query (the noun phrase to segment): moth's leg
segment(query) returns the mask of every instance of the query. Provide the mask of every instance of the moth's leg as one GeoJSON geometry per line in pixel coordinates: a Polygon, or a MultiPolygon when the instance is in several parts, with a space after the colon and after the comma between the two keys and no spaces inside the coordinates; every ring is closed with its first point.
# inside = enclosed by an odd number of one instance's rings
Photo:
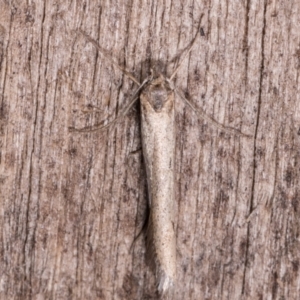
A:
{"type": "Polygon", "coordinates": [[[133,95],[132,99],[129,103],[117,117],[112,121],[105,125],[101,124],[96,125],[92,126],[88,126],[83,128],[79,128],[79,129],[73,127],[69,127],[69,131],[72,132],[93,132],[98,130],[102,130],[111,126],[112,124],[113,126],[116,122],[124,117],[132,107],[134,103],[138,100],[139,96],[140,95],[138,95],[140,91],[149,80],[151,80],[152,77],[147,77],[133,95]]]}
{"type": "Polygon", "coordinates": [[[90,42],[94,45],[97,49],[108,61],[114,65],[127,76],[138,85],[140,86],[140,82],[129,72],[122,67],[112,59],[112,58],[108,53],[107,55],[107,51],[102,48],[98,43],[84,32],[81,30],[78,31],[90,42]]]}
{"type": "Polygon", "coordinates": [[[104,111],[96,106],[92,105],[88,105],[86,108],[82,109],[81,110],[82,113],[85,114],[90,114],[96,112],[102,112],[104,111]]]}
{"type": "Polygon", "coordinates": [[[110,122],[105,125],[101,124],[97,124],[97,125],[80,128],[69,127],[69,131],[72,132],[93,132],[98,130],[102,130],[116,124],[116,122],[123,118],[129,110],[138,99],[139,98],[137,95],[136,97],[132,99],[132,100],[129,104],[120,115],[116,117],[113,121],[110,122]]]}
{"type": "Polygon", "coordinates": [[[169,81],[172,81],[182,65],[182,64],[189,54],[194,46],[198,36],[200,33],[200,27],[202,18],[204,14],[201,14],[199,24],[196,35],[195,36],[191,43],[190,47],[188,48],[186,53],[184,55],[182,59],[178,64],[172,74],[170,78],[169,77],[169,81]]]}
{"type": "Polygon", "coordinates": [[[183,100],[184,100],[189,107],[197,114],[199,118],[202,118],[210,124],[221,130],[233,135],[245,137],[249,138],[253,136],[250,135],[247,135],[236,129],[231,127],[227,127],[219,123],[215,120],[204,113],[201,109],[197,108],[184,96],[183,92],[178,89],[175,89],[175,93],[183,100]]]}

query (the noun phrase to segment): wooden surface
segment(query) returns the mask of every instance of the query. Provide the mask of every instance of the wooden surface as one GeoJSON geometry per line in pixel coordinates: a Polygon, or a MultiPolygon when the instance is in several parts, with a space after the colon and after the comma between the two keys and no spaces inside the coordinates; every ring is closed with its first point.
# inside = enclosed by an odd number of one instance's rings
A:
{"type": "Polygon", "coordinates": [[[145,235],[138,238],[130,251],[131,245],[143,226],[147,213],[147,188],[141,149],[139,104],[135,105],[128,115],[112,129],[101,132],[78,134],[68,132],[68,126],[83,127],[114,119],[129,101],[136,88],[134,83],[95,50],[94,46],[78,33],[80,28],[97,41],[120,64],[141,81],[150,73],[150,68],[158,65],[169,77],[180,55],[187,48],[197,31],[201,15],[201,35],[176,77],[175,83],[196,106],[223,125],[233,127],[253,136],[248,139],[227,134],[198,118],[180,99],[176,98],[176,196],[177,270],[178,284],[168,299],[298,299],[300,292],[299,220],[300,215],[299,166],[300,105],[299,100],[300,42],[300,1],[261,1],[128,1],[121,0],[95,1],[8,1],[0,0],[0,143],[0,299],[157,299],[154,274],[145,258],[145,235]]]}

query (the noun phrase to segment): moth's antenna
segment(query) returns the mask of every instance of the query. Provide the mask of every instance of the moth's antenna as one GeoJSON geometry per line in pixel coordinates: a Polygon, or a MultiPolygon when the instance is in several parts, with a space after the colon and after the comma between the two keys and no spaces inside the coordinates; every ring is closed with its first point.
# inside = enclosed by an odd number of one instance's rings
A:
{"type": "Polygon", "coordinates": [[[107,51],[102,48],[97,42],[80,29],[79,30],[79,31],[88,41],[92,43],[103,56],[114,65],[127,76],[138,85],[140,86],[140,82],[129,72],[123,68],[117,63],[106,53],[107,51]]]}
{"type": "Polygon", "coordinates": [[[195,36],[191,44],[191,45],[180,62],[171,76],[169,80],[170,81],[172,81],[175,76],[182,65],[183,61],[184,61],[191,51],[194,45],[199,33],[200,33],[200,27],[202,18],[204,14],[201,14],[199,24],[196,35],[195,36]]]}
{"type": "Polygon", "coordinates": [[[180,98],[186,102],[187,104],[197,115],[205,120],[210,124],[211,124],[216,127],[222,131],[224,131],[230,134],[232,134],[236,136],[240,136],[248,138],[251,138],[252,136],[243,133],[237,129],[231,127],[227,127],[219,123],[215,120],[212,118],[208,116],[202,111],[201,110],[196,108],[183,94],[179,89],[175,89],[176,94],[180,96],[180,98]]]}

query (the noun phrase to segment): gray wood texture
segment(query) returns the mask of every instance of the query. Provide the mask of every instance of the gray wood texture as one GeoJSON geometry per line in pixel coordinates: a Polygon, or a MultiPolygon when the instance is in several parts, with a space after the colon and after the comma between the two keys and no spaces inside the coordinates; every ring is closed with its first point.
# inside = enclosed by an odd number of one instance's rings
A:
{"type": "Polygon", "coordinates": [[[300,213],[299,169],[300,129],[299,79],[300,61],[300,4],[299,0],[209,1],[136,1],[132,0],[82,1],[0,1],[0,282],[0,299],[157,299],[154,273],[147,263],[144,234],[130,247],[143,226],[147,213],[146,175],[141,152],[140,111],[138,103],[113,129],[100,132],[79,134],[68,132],[68,126],[82,127],[113,120],[128,102],[137,86],[100,54],[77,31],[82,30],[95,39],[115,60],[141,81],[148,75],[152,66],[159,66],[169,77],[179,57],[195,36],[202,12],[201,35],[176,77],[175,83],[195,106],[223,125],[233,127],[253,136],[249,139],[234,136],[215,128],[195,115],[180,99],[176,98],[176,122],[175,199],[177,250],[177,286],[168,299],[299,299],[300,289],[299,219],[300,213]]]}

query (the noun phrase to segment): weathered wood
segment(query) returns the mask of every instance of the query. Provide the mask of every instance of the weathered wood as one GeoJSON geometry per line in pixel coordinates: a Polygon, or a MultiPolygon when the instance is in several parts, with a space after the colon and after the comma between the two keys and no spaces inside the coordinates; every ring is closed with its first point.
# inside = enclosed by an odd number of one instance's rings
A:
{"type": "Polygon", "coordinates": [[[300,215],[299,168],[300,131],[299,78],[300,60],[299,41],[300,1],[183,1],[92,1],[86,2],[50,1],[0,1],[0,122],[1,130],[0,177],[0,299],[157,299],[154,274],[145,257],[145,239],[143,235],[129,248],[143,225],[147,210],[146,176],[141,151],[139,104],[113,129],[102,132],[78,134],[68,132],[68,126],[82,127],[113,119],[133,96],[136,85],[104,58],[78,33],[79,29],[88,33],[119,63],[141,81],[148,75],[153,65],[170,76],[180,54],[194,38],[202,12],[201,27],[205,35],[201,36],[177,75],[174,85],[184,90],[192,103],[220,123],[253,135],[252,139],[239,138],[224,132],[199,119],[180,99],[176,98],[176,160],[175,199],[177,247],[177,285],[171,299],[297,299],[300,292],[299,219],[300,215]]]}

